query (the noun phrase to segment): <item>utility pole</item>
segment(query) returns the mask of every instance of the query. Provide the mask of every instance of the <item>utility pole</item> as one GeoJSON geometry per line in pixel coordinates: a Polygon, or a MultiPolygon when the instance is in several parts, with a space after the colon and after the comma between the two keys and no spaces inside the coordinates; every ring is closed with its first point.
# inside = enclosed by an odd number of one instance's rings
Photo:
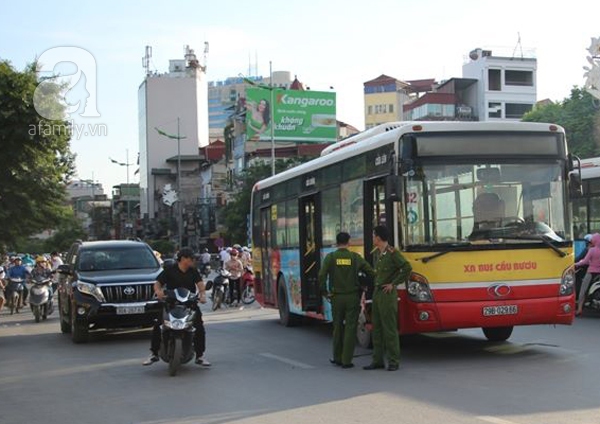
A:
{"type": "Polygon", "coordinates": [[[181,140],[187,138],[180,135],[180,119],[178,116],[177,121],[177,135],[172,135],[165,132],[155,127],[155,129],[159,134],[168,138],[177,140],[177,201],[179,202],[178,209],[178,239],[179,249],[183,248],[182,247],[183,223],[183,214],[181,176],[181,165],[180,142],[181,140]]]}

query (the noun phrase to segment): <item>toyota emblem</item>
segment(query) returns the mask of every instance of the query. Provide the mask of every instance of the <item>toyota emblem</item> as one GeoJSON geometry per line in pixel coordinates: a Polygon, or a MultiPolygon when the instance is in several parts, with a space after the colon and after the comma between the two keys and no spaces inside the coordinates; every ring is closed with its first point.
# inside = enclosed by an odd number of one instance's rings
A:
{"type": "Polygon", "coordinates": [[[130,286],[127,286],[123,291],[125,295],[130,296],[134,294],[135,292],[135,291],[134,287],[130,286]]]}
{"type": "Polygon", "coordinates": [[[502,283],[500,284],[494,284],[488,287],[488,294],[492,297],[501,298],[499,297],[504,297],[508,296],[511,292],[511,289],[509,285],[502,283]]]}

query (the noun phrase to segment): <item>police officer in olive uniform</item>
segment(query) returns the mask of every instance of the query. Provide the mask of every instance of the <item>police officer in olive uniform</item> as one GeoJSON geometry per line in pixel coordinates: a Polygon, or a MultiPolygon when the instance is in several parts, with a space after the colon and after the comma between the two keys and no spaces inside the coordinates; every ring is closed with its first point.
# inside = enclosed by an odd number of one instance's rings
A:
{"type": "Polygon", "coordinates": [[[346,369],[354,366],[352,362],[356,338],[356,332],[360,307],[360,289],[358,275],[360,270],[373,278],[376,274],[364,258],[357,253],[348,250],[350,235],[344,231],[336,235],[337,250],[326,255],[319,273],[319,279],[322,294],[331,299],[333,320],[333,358],[329,361],[346,369]],[[329,288],[327,282],[329,276],[329,288]]]}
{"type": "Polygon", "coordinates": [[[365,370],[384,369],[384,355],[388,355],[388,371],[396,371],[399,366],[399,360],[400,350],[398,330],[398,300],[396,287],[406,281],[412,269],[411,265],[405,260],[398,250],[388,245],[388,229],[383,226],[375,226],[373,234],[373,242],[377,249],[375,260],[375,269],[376,273],[372,306],[373,340],[373,350],[372,363],[364,368],[365,370]]]}

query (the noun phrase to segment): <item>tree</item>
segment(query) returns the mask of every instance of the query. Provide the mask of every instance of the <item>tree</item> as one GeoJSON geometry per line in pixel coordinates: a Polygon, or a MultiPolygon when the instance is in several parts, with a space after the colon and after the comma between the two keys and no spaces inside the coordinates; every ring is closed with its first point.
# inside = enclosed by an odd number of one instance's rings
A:
{"type": "Polygon", "coordinates": [[[569,150],[572,153],[582,158],[586,158],[600,155],[600,115],[594,104],[594,98],[585,90],[581,88],[575,87],[571,90],[571,96],[558,103],[552,103],[535,108],[523,117],[523,121],[536,122],[544,122],[553,123],[561,126],[565,129],[569,150]]]}
{"type": "Polygon", "coordinates": [[[86,232],[83,230],[81,221],[75,216],[72,210],[69,210],[65,216],[61,220],[56,229],[56,233],[46,240],[44,244],[46,252],[59,251],[66,251],[69,249],[73,242],[79,239],[84,240],[86,237],[86,232]]]}
{"type": "Polygon", "coordinates": [[[65,87],[50,80],[42,80],[37,76],[37,63],[29,64],[22,72],[16,71],[8,61],[0,60],[0,141],[2,148],[2,164],[0,172],[0,244],[12,245],[18,239],[56,226],[67,214],[65,202],[65,183],[74,171],[74,156],[70,150],[71,132],[69,122],[63,119],[48,120],[38,115],[34,106],[34,95],[36,105],[44,108],[45,116],[64,116],[65,107],[59,100],[65,87]]]}
{"type": "MultiPolygon", "coordinates": [[[[225,218],[225,224],[227,228],[226,237],[234,243],[246,244],[247,237],[247,218],[250,213],[251,201],[251,197],[253,186],[259,181],[270,176],[272,171],[270,163],[266,162],[251,166],[243,171],[240,176],[236,177],[236,184],[234,184],[236,192],[232,200],[228,202],[223,211],[225,218]]],[[[311,158],[302,157],[283,160],[277,160],[275,165],[278,173],[304,162],[311,158]]]]}

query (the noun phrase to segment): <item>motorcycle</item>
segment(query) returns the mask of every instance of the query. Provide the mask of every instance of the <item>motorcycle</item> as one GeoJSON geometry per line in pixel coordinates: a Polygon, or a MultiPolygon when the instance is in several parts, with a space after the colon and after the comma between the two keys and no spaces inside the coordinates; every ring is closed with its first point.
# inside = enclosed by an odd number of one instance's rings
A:
{"type": "Polygon", "coordinates": [[[244,272],[241,279],[242,289],[241,299],[244,304],[251,304],[255,301],[254,290],[254,276],[252,268],[249,266],[244,267],[244,272]]]}
{"type": "Polygon", "coordinates": [[[201,275],[204,278],[208,278],[211,272],[211,268],[210,264],[206,263],[207,264],[201,264],[199,270],[198,270],[201,275]]]}
{"type": "MultiPolygon", "coordinates": [[[[592,279],[588,288],[587,293],[581,295],[585,295],[584,307],[596,311],[600,311],[600,276],[597,276],[592,279]]],[[[576,286],[578,297],[580,290],[581,284],[585,275],[587,271],[587,266],[581,266],[576,271],[576,286]]]]}
{"type": "Polygon", "coordinates": [[[5,290],[6,296],[6,304],[10,311],[11,316],[15,311],[19,313],[23,305],[24,288],[25,280],[22,278],[8,278],[8,283],[5,290]]]}
{"type": "Polygon", "coordinates": [[[40,322],[40,318],[46,320],[48,315],[52,314],[53,310],[52,293],[51,287],[53,282],[51,278],[41,278],[37,279],[35,278],[31,280],[32,284],[30,289],[29,300],[30,306],[35,318],[36,323],[40,322]]]}
{"type": "Polygon", "coordinates": [[[211,290],[211,294],[212,308],[213,311],[219,309],[226,299],[226,296],[228,296],[228,292],[229,280],[231,273],[223,268],[219,268],[217,271],[217,275],[213,281],[208,281],[206,285],[206,290],[211,290]]]}
{"type": "Polygon", "coordinates": [[[169,364],[169,372],[170,376],[175,376],[180,365],[188,362],[194,357],[193,338],[195,330],[193,325],[197,310],[198,295],[184,288],[179,288],[172,290],[165,290],[166,298],[164,302],[163,323],[161,326],[161,345],[159,353],[160,358],[169,364]]]}

